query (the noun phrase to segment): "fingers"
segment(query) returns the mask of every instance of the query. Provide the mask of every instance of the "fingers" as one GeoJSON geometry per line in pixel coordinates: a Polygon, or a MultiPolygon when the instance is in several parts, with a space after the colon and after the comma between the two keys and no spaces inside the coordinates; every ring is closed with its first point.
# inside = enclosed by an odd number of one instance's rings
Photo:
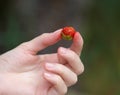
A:
{"type": "Polygon", "coordinates": [[[46,70],[48,70],[50,72],[55,73],[62,77],[62,78],[65,82],[67,86],[70,86],[76,83],[77,81],[77,75],[68,68],[65,66],[61,64],[57,64],[53,63],[55,64],[51,63],[46,63],[45,66],[46,70]]]}
{"type": "Polygon", "coordinates": [[[65,95],[67,91],[67,87],[64,82],[60,76],[52,73],[47,73],[49,72],[45,73],[44,74],[44,78],[48,81],[54,86],[50,88],[48,92],[48,95],[65,95]]]}
{"type": "Polygon", "coordinates": [[[54,63],[58,63],[59,61],[58,60],[57,53],[54,53],[50,54],[45,54],[39,55],[40,59],[40,62],[42,60],[46,62],[54,63]]]}
{"type": "Polygon", "coordinates": [[[22,44],[22,46],[23,46],[33,53],[34,54],[35,54],[39,51],[49,46],[54,44],[60,40],[61,38],[61,29],[60,29],[56,31],[51,33],[45,33],[39,36],[28,42],[22,44]]]}
{"type": "Polygon", "coordinates": [[[58,55],[61,62],[65,62],[63,63],[66,64],[69,66],[70,66],[70,67],[72,70],[74,72],[78,75],[82,73],[84,71],[84,67],[78,55],[73,51],[72,50],[61,47],[58,49],[58,55]]]}
{"type": "Polygon", "coordinates": [[[79,55],[80,55],[82,50],[83,44],[83,39],[79,32],[76,32],[74,37],[72,45],[71,45],[70,49],[74,51],[79,55]]]}

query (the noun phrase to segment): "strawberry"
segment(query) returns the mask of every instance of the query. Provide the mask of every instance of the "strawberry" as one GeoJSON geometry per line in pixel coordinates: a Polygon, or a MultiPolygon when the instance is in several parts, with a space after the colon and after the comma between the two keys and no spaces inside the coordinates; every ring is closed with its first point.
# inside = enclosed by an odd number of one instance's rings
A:
{"type": "Polygon", "coordinates": [[[73,39],[76,32],[74,28],[72,27],[64,27],[61,33],[63,39],[68,40],[72,40],[73,39]]]}

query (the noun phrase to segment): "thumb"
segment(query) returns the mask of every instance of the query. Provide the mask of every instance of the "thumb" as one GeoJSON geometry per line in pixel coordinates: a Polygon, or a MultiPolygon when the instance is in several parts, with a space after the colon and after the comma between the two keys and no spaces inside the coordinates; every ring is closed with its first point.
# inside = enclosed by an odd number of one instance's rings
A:
{"type": "Polygon", "coordinates": [[[25,43],[24,42],[25,46],[25,48],[26,46],[29,51],[30,49],[30,53],[31,51],[34,55],[35,54],[39,51],[43,50],[45,48],[58,42],[61,38],[61,29],[60,29],[56,31],[51,33],[44,33],[41,35],[37,37],[32,40],[25,43]]]}

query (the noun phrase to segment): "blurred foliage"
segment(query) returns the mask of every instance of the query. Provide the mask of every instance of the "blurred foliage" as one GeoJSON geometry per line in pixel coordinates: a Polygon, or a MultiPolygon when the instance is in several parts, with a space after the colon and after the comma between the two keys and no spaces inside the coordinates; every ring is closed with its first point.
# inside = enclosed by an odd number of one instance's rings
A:
{"type": "Polygon", "coordinates": [[[83,80],[84,81],[82,85],[85,87],[85,91],[87,88],[88,93],[91,93],[91,95],[119,95],[120,93],[119,88],[120,90],[120,81],[119,83],[120,77],[120,36],[119,38],[120,32],[120,10],[119,12],[120,7],[120,5],[119,7],[120,1],[118,0],[109,0],[95,1],[93,0],[93,5],[87,14],[87,18],[88,24],[87,22],[87,27],[86,31],[89,31],[84,35],[85,39],[85,44],[83,52],[84,52],[83,61],[86,60],[85,64],[86,66],[86,72],[84,73],[83,80]]]}
{"type": "Polygon", "coordinates": [[[120,10],[120,1],[118,0],[50,0],[52,1],[46,0],[16,0],[18,1],[10,0],[1,0],[0,3],[0,53],[2,53],[8,50],[13,48],[21,43],[21,42],[26,41],[44,32],[49,32],[67,25],[71,25],[78,29],[82,35],[84,39],[84,46],[81,58],[85,66],[85,71],[83,75],[79,76],[79,82],[69,90],[68,95],[120,95],[120,10]]]}

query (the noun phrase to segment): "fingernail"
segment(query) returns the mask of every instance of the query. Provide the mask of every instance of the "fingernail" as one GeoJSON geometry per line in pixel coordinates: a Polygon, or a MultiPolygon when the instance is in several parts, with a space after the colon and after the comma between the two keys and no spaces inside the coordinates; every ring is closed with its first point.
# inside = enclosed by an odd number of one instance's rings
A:
{"type": "Polygon", "coordinates": [[[53,76],[49,73],[45,73],[43,74],[47,77],[51,77],[53,76]]]}
{"type": "Polygon", "coordinates": [[[65,54],[67,49],[66,49],[62,47],[61,46],[60,51],[62,54],[65,54]]]}
{"type": "Polygon", "coordinates": [[[54,65],[50,63],[46,63],[46,67],[47,69],[51,69],[54,68],[54,65]]]}

